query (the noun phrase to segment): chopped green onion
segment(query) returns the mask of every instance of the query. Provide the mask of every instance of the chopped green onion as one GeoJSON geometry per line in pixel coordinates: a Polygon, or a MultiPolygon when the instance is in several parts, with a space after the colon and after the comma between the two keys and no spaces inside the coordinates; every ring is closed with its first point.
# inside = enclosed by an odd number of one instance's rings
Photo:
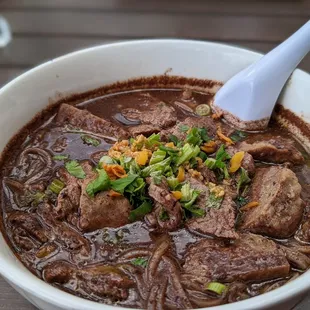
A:
{"type": "Polygon", "coordinates": [[[217,282],[211,282],[207,284],[205,288],[206,290],[211,291],[219,295],[221,295],[227,288],[227,286],[221,283],[217,282]]]}
{"type": "Polygon", "coordinates": [[[200,153],[199,151],[198,157],[199,157],[203,160],[205,161],[208,157],[207,157],[206,153],[205,153],[201,151],[200,153]]]}
{"type": "Polygon", "coordinates": [[[175,177],[169,177],[165,180],[167,180],[168,186],[171,188],[169,189],[175,190],[176,188],[179,184],[179,182],[177,178],[175,177]]]}
{"type": "Polygon", "coordinates": [[[129,215],[129,220],[132,222],[138,220],[136,219],[140,219],[144,216],[150,212],[151,212],[152,208],[152,204],[150,202],[146,201],[144,201],[139,207],[131,211],[129,215]]]}
{"type": "Polygon", "coordinates": [[[101,144],[101,141],[98,139],[96,139],[88,135],[82,135],[81,138],[84,143],[88,145],[91,145],[97,147],[101,144]]]}
{"type": "Polygon", "coordinates": [[[160,145],[159,148],[160,150],[173,153],[178,153],[179,151],[179,149],[175,149],[170,147],[167,147],[163,145],[160,145]]]}
{"type": "Polygon", "coordinates": [[[60,161],[64,161],[68,159],[69,157],[69,155],[64,154],[62,155],[57,155],[53,156],[53,160],[60,161]]]}
{"type": "Polygon", "coordinates": [[[148,264],[148,259],[146,258],[139,257],[134,259],[131,262],[132,264],[136,266],[140,266],[144,268],[146,268],[148,264]]]}
{"type": "Polygon", "coordinates": [[[40,192],[36,192],[33,196],[33,201],[35,204],[39,204],[45,197],[45,193],[40,192]]]}
{"type": "Polygon", "coordinates": [[[153,152],[153,153],[150,160],[149,164],[152,165],[160,162],[164,160],[166,156],[166,152],[164,150],[160,150],[160,149],[153,152]]]}
{"type": "Polygon", "coordinates": [[[75,177],[80,179],[84,179],[86,176],[86,175],[82,167],[76,160],[74,160],[67,162],[65,165],[65,167],[69,174],[70,174],[75,177]]]}
{"type": "Polygon", "coordinates": [[[201,104],[197,106],[195,110],[195,113],[201,116],[206,116],[210,114],[211,113],[211,109],[209,105],[205,104],[201,104]]]}
{"type": "Polygon", "coordinates": [[[153,133],[152,135],[147,138],[147,140],[150,146],[153,146],[159,144],[160,140],[160,134],[155,134],[153,133]]]}
{"type": "Polygon", "coordinates": [[[126,177],[115,180],[110,181],[111,187],[114,191],[124,194],[123,193],[126,187],[132,183],[136,178],[137,180],[138,175],[134,174],[130,174],[126,177]]]}
{"type": "Polygon", "coordinates": [[[107,190],[110,186],[110,180],[108,175],[104,169],[97,169],[98,175],[98,177],[92,181],[87,185],[86,190],[87,193],[90,197],[94,197],[96,193],[102,191],[107,190]]]}
{"type": "Polygon", "coordinates": [[[176,146],[180,144],[178,143],[182,142],[174,135],[169,135],[169,141],[174,143],[175,146],[176,144],[176,146]]]}
{"type": "Polygon", "coordinates": [[[205,128],[198,128],[198,129],[200,136],[204,142],[207,142],[211,140],[209,136],[208,137],[207,129],[205,128]]]}
{"type": "Polygon", "coordinates": [[[223,143],[218,150],[216,154],[216,160],[224,161],[229,159],[232,157],[225,151],[225,147],[223,143]]]}
{"type": "Polygon", "coordinates": [[[115,164],[116,162],[114,159],[109,156],[105,155],[101,157],[99,161],[99,163],[104,164],[115,164]]]}
{"type": "Polygon", "coordinates": [[[211,282],[207,284],[205,288],[208,292],[209,291],[213,292],[219,295],[222,295],[223,293],[227,288],[227,286],[221,283],[217,282],[211,282]]]}
{"type": "Polygon", "coordinates": [[[188,208],[187,209],[191,207],[198,197],[200,193],[199,191],[195,190],[193,190],[191,194],[191,199],[189,201],[185,202],[182,204],[184,208],[188,208]]]}
{"type": "Polygon", "coordinates": [[[196,145],[200,145],[202,142],[201,136],[200,136],[198,128],[195,127],[191,129],[187,135],[185,141],[186,142],[190,144],[195,146],[196,145]]]}
{"type": "Polygon", "coordinates": [[[144,177],[150,176],[153,172],[159,172],[163,173],[163,172],[165,169],[170,163],[171,162],[171,158],[169,157],[162,161],[148,166],[141,171],[141,176],[144,177]]]}
{"type": "Polygon", "coordinates": [[[182,155],[178,157],[176,161],[176,165],[179,166],[183,164],[184,162],[188,161],[192,158],[197,156],[199,154],[200,150],[199,146],[192,147],[190,144],[186,143],[182,148],[182,155]]]}
{"type": "Polygon", "coordinates": [[[218,197],[213,193],[210,193],[210,194],[207,201],[206,207],[210,208],[219,209],[221,207],[224,196],[218,197]]]}
{"type": "Polygon", "coordinates": [[[225,151],[225,148],[223,144],[219,149],[216,154],[216,158],[207,158],[207,161],[206,159],[205,164],[209,169],[218,171],[224,175],[225,179],[228,179],[230,176],[228,172],[227,166],[225,161],[231,158],[229,154],[225,151]]]}
{"type": "Polygon", "coordinates": [[[212,170],[216,168],[216,160],[213,158],[207,158],[205,162],[205,164],[208,168],[212,170]]]}
{"type": "Polygon", "coordinates": [[[242,167],[241,168],[241,169],[238,182],[237,185],[237,194],[239,195],[240,190],[242,186],[248,184],[251,180],[248,175],[247,171],[242,167]]]}
{"type": "Polygon", "coordinates": [[[65,186],[65,184],[61,181],[57,179],[54,179],[50,185],[49,185],[48,189],[52,191],[53,192],[58,195],[60,192],[65,186]]]}

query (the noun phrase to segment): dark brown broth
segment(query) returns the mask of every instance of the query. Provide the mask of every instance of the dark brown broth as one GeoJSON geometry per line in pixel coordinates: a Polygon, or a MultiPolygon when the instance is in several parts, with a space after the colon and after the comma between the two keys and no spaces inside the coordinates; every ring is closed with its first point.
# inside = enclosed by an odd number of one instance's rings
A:
{"type": "MultiPolygon", "coordinates": [[[[147,248],[152,248],[161,236],[155,234],[150,231],[144,222],[136,222],[117,229],[103,229],[83,235],[91,245],[91,257],[86,260],[74,258],[74,253],[63,247],[59,240],[54,241],[60,250],[43,259],[38,259],[33,251],[26,252],[19,249],[12,238],[12,228],[6,220],[7,214],[15,210],[27,210],[27,208],[20,208],[14,200],[12,191],[7,188],[4,184],[3,178],[18,178],[21,174],[21,170],[16,165],[16,161],[22,150],[30,146],[43,148],[53,155],[66,154],[72,159],[80,160],[91,159],[91,154],[103,150],[108,150],[114,138],[104,139],[97,135],[92,135],[101,141],[100,146],[96,147],[85,144],[81,139],[81,132],[74,132],[71,128],[59,127],[52,121],[44,124],[37,123],[37,129],[31,133],[23,140],[17,140],[23,148],[13,152],[8,150],[3,164],[2,175],[2,184],[1,188],[2,194],[1,206],[3,215],[5,232],[15,253],[27,267],[40,277],[42,277],[41,271],[48,263],[58,260],[68,260],[79,266],[93,265],[100,263],[110,263],[122,252],[134,247],[147,248]],[[66,139],[67,145],[63,151],[56,152],[54,146],[58,139],[66,139]]],[[[98,116],[117,123],[125,128],[126,122],[118,123],[120,110],[126,108],[136,108],[140,110],[148,110],[148,105],[143,99],[143,94],[151,93],[165,102],[172,104],[177,100],[193,109],[200,103],[209,103],[212,97],[208,94],[194,92],[194,99],[187,102],[181,99],[182,90],[178,89],[149,89],[151,90],[133,91],[109,95],[89,100],[78,105],[83,108],[98,116]]],[[[174,247],[171,251],[170,255],[177,258],[181,266],[185,255],[184,254],[189,245],[202,238],[189,232],[185,228],[169,233],[174,247]]],[[[96,297],[87,293],[73,281],[68,283],[61,288],[90,299],[110,304],[110,299],[96,297]]],[[[280,130],[273,124],[268,130],[270,136],[280,136],[287,137],[288,133],[284,129],[280,130]]],[[[248,283],[249,296],[253,296],[259,294],[264,283],[252,284],[248,283]]],[[[58,161],[53,164],[53,171],[45,181],[47,185],[57,175],[57,171],[64,162],[58,161]]],[[[134,294],[128,299],[117,304],[124,306],[135,307],[140,305],[136,303],[134,294]]],[[[173,105],[177,111],[178,119],[182,120],[191,113],[173,105]]],[[[305,186],[304,181],[299,172],[299,167],[296,172],[300,182],[305,186]]],[[[250,134],[249,139],[256,139],[260,134],[250,134]]],[[[310,196],[305,195],[306,204],[309,205],[310,196]]],[[[42,225],[48,230],[48,226],[42,221],[42,225]]],[[[302,149],[300,145],[296,143],[297,148],[302,149]]],[[[36,212],[35,207],[30,210],[36,212]]],[[[55,115],[50,115],[52,120],[55,115]]]]}

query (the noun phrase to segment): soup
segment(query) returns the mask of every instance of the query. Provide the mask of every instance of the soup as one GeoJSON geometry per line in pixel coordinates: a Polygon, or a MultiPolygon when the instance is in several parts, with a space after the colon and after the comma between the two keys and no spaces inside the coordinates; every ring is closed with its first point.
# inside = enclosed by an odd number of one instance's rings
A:
{"type": "Polygon", "coordinates": [[[48,283],[70,293],[98,302],[132,308],[163,309],[185,309],[206,307],[235,302],[270,291],[296,278],[310,267],[310,223],[308,212],[310,170],[307,165],[308,156],[303,149],[285,129],[273,122],[265,132],[247,133],[232,128],[221,119],[221,115],[212,114],[210,106],[213,94],[192,89],[154,87],[146,90],[146,85],[137,89],[94,96],[77,96],[45,110],[11,140],[3,154],[1,170],[1,200],[3,233],[15,254],[29,270],[48,283]]]}

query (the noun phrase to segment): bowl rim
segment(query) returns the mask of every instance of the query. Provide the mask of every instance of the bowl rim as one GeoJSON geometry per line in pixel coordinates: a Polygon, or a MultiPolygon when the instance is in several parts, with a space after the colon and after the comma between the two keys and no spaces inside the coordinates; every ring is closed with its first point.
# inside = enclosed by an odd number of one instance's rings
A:
{"type": "MultiPolygon", "coordinates": [[[[0,249],[0,274],[15,286],[36,297],[60,308],[65,307],[72,309],[82,310],[93,309],[116,309],[117,307],[88,300],[69,293],[50,285],[33,274],[16,258],[15,258],[23,268],[16,265],[12,265],[3,255],[0,249]]],[[[64,61],[78,55],[88,53],[92,51],[110,48],[119,48],[130,45],[153,44],[183,44],[192,45],[197,47],[202,46],[218,47],[228,50],[239,52],[245,52],[255,57],[263,56],[263,54],[243,47],[222,43],[198,40],[176,39],[171,39],[150,39],[123,41],[114,43],[102,44],[76,51],[56,58],[43,63],[27,71],[15,78],[0,89],[0,96],[16,83],[19,83],[30,76],[52,65],[56,62],[64,61]]],[[[296,279],[270,292],[233,303],[201,309],[218,310],[232,310],[237,306],[239,310],[254,309],[259,309],[273,306],[279,303],[300,295],[310,289],[310,277],[305,272],[296,279]]],[[[310,79],[309,73],[302,70],[298,69],[296,70],[305,72],[310,79]]],[[[119,309],[127,309],[120,306],[119,309]]]]}

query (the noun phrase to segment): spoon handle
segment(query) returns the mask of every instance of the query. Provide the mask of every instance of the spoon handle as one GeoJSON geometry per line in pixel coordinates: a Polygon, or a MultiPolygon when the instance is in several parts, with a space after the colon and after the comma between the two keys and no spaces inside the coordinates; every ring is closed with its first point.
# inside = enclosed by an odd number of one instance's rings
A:
{"type": "Polygon", "coordinates": [[[275,48],[264,57],[260,60],[260,70],[268,70],[271,76],[277,76],[277,78],[283,81],[286,81],[292,72],[310,50],[310,20],[308,22],[281,44],[275,48]]]}
{"type": "Polygon", "coordinates": [[[260,120],[264,120],[264,126],[266,126],[281,91],[285,83],[293,71],[310,49],[310,21],[309,21],[285,41],[259,60],[240,72],[228,81],[218,92],[215,97],[214,106],[228,112],[227,120],[230,114],[237,117],[239,124],[243,125],[242,122],[251,122],[260,120]]]}

